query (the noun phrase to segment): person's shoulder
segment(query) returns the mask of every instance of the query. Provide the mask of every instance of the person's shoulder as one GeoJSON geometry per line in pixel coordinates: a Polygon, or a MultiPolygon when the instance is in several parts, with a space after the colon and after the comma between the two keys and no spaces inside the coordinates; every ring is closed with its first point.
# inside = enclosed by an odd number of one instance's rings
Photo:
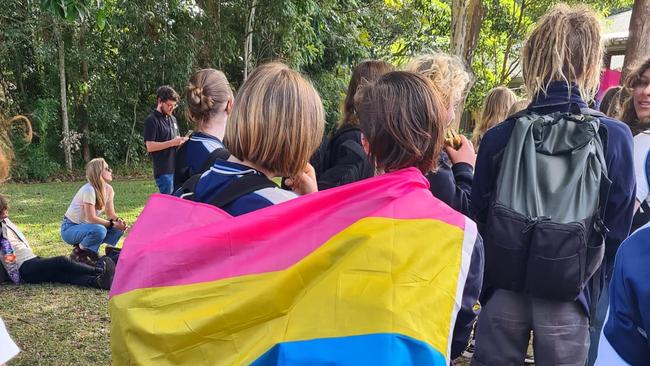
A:
{"type": "Polygon", "coordinates": [[[613,139],[626,139],[624,140],[632,139],[631,129],[624,123],[618,120],[614,119],[610,117],[600,117],[599,119],[601,124],[607,129],[608,139],[610,142],[613,139]]]}
{"type": "Polygon", "coordinates": [[[509,118],[502,122],[487,130],[481,141],[480,149],[483,153],[487,152],[494,153],[504,148],[512,132],[514,125],[518,120],[515,118],[509,118]]]}
{"type": "Polygon", "coordinates": [[[650,260],[650,245],[647,243],[650,242],[650,223],[648,223],[643,226],[631,234],[621,245],[618,250],[618,255],[633,258],[642,258],[646,260],[650,260]]]}
{"type": "Polygon", "coordinates": [[[267,200],[273,204],[278,204],[298,197],[298,195],[294,192],[276,187],[272,187],[268,188],[263,188],[252,193],[257,195],[267,200]]]}

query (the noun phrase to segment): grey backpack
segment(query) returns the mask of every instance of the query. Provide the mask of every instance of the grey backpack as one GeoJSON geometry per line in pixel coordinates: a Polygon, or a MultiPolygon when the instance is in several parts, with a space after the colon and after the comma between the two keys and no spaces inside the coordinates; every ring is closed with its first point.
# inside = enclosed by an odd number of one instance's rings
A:
{"type": "Polygon", "coordinates": [[[493,287],[528,293],[532,296],[563,301],[575,299],[598,269],[604,256],[604,240],[607,230],[603,221],[604,211],[610,184],[604,157],[604,145],[599,132],[598,112],[586,109],[575,113],[555,113],[544,116],[529,110],[517,116],[512,134],[502,156],[495,190],[492,195],[485,236],[486,282],[493,287]]]}

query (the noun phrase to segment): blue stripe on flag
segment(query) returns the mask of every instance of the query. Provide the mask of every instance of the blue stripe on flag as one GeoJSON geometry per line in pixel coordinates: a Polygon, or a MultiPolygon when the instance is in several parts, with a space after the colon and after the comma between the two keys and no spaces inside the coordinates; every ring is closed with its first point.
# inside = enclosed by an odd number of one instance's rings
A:
{"type": "Polygon", "coordinates": [[[389,334],[373,334],[288,342],[277,344],[254,362],[252,366],[291,365],[376,365],[396,366],[421,365],[446,366],[446,361],[443,354],[424,342],[403,335],[387,333],[389,334]]]}

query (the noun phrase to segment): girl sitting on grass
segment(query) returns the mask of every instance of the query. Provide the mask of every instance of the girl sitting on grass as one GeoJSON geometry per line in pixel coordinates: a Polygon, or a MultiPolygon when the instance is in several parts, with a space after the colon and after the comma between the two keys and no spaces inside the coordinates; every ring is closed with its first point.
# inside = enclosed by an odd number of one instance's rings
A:
{"type": "Polygon", "coordinates": [[[65,242],[74,246],[71,256],[71,260],[92,265],[99,259],[98,250],[102,243],[107,243],[106,254],[112,256],[118,241],[128,227],[127,223],[116,215],[113,202],[114,196],[113,188],[109,184],[112,180],[112,171],[103,158],[95,158],[86,165],[86,173],[87,183],[78,190],[64,216],[61,228],[61,236],[65,242]],[[100,214],[105,211],[107,219],[101,218],[100,214]]]}

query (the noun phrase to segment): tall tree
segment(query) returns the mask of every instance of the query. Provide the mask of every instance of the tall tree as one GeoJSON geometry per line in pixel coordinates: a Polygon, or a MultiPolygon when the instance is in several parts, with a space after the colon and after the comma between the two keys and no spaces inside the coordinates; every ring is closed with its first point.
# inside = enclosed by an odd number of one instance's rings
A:
{"type": "Polygon", "coordinates": [[[623,73],[623,79],[629,71],[630,67],[639,62],[646,59],[650,56],[650,0],[635,0],[631,16],[629,27],[629,34],[627,42],[624,62],[623,73]]]}

